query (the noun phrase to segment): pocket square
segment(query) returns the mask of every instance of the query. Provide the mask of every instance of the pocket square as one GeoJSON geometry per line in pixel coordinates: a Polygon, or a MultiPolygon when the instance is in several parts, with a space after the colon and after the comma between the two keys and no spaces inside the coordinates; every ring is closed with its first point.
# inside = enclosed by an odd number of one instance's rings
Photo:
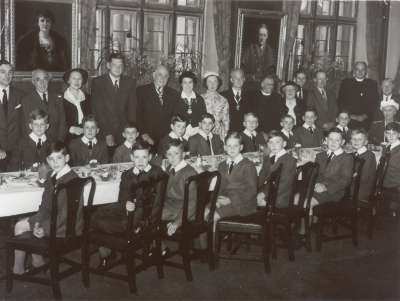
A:
{"type": "Polygon", "coordinates": [[[21,104],[17,104],[19,105],[15,106],[15,109],[17,109],[21,108],[21,104]]]}

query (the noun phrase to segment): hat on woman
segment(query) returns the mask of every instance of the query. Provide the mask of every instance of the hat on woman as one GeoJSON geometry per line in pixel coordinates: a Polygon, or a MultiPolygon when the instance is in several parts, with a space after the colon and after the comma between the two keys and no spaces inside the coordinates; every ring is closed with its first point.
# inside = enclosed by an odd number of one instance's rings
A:
{"type": "Polygon", "coordinates": [[[213,76],[215,76],[217,78],[218,82],[218,90],[222,85],[222,80],[218,73],[216,72],[210,71],[208,71],[204,73],[203,78],[203,85],[207,90],[207,86],[206,84],[208,77],[213,76]]]}
{"type": "Polygon", "coordinates": [[[86,70],[79,68],[74,68],[64,73],[63,78],[64,81],[67,85],[69,80],[69,79],[72,72],[79,72],[81,74],[82,78],[82,85],[85,85],[88,79],[88,72],[86,70]]]}

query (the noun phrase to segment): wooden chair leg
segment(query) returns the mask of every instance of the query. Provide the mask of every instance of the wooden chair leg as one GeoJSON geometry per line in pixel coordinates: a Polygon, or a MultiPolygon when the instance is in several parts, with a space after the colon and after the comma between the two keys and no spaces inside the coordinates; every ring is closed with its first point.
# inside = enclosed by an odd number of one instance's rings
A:
{"type": "Polygon", "coordinates": [[[188,281],[192,281],[193,279],[191,268],[190,249],[190,244],[186,242],[183,242],[181,245],[181,253],[183,261],[184,269],[186,278],[188,281]]]}
{"type": "Polygon", "coordinates": [[[370,213],[369,211],[368,222],[368,228],[367,230],[368,238],[371,240],[373,236],[373,233],[376,221],[376,208],[371,208],[370,213]]]}
{"type": "Polygon", "coordinates": [[[352,241],[354,246],[357,247],[358,245],[358,221],[357,216],[353,216],[352,219],[352,241]]]}
{"type": "Polygon", "coordinates": [[[323,220],[321,217],[318,217],[318,221],[316,226],[317,230],[316,237],[316,249],[319,253],[321,251],[322,247],[322,243],[323,229],[324,225],[323,220]]]}
{"type": "Polygon", "coordinates": [[[156,240],[156,251],[155,249],[156,254],[153,254],[156,256],[157,264],[157,271],[158,277],[159,279],[163,279],[164,277],[163,260],[162,253],[162,248],[161,239],[159,236],[156,240]]]}
{"type": "Polygon", "coordinates": [[[127,271],[128,277],[128,281],[129,289],[130,293],[136,293],[137,291],[136,283],[135,258],[134,252],[130,250],[128,250],[124,255],[126,258],[127,271]]]}
{"type": "Polygon", "coordinates": [[[215,267],[218,268],[219,264],[219,259],[221,248],[222,235],[220,231],[219,232],[218,227],[216,227],[215,236],[215,247],[214,245],[215,251],[214,250],[215,260],[215,267]]]}
{"type": "Polygon", "coordinates": [[[13,249],[6,246],[6,292],[9,293],[12,291],[13,285],[13,280],[12,261],[12,255],[13,249]]]}
{"type": "Polygon", "coordinates": [[[271,245],[272,257],[273,259],[277,259],[277,255],[276,238],[276,231],[275,224],[271,223],[270,229],[271,245]]]}
{"type": "Polygon", "coordinates": [[[305,224],[305,235],[306,249],[308,252],[312,252],[311,232],[310,225],[310,221],[308,213],[304,220],[305,224]]]}
{"type": "Polygon", "coordinates": [[[286,226],[286,230],[288,237],[288,243],[287,241],[288,249],[288,253],[289,261],[293,261],[295,260],[294,249],[294,237],[291,225],[288,221],[288,223],[286,226]]]}
{"type": "Polygon", "coordinates": [[[210,271],[213,271],[215,268],[215,257],[213,239],[213,233],[212,228],[207,231],[207,251],[209,267],[210,271]]]}
{"type": "Polygon", "coordinates": [[[50,258],[50,271],[51,283],[53,294],[54,299],[62,299],[61,291],[59,283],[58,275],[59,269],[59,262],[57,258],[50,258]]]}
{"type": "Polygon", "coordinates": [[[261,236],[263,249],[263,253],[264,269],[266,273],[270,273],[271,271],[270,259],[271,247],[271,243],[272,239],[271,235],[271,231],[269,231],[270,226],[268,225],[267,224],[266,228],[262,234],[261,236]]]}
{"type": "Polygon", "coordinates": [[[82,281],[84,285],[85,288],[89,288],[90,284],[89,271],[90,259],[89,248],[88,243],[84,242],[81,251],[82,271],[81,272],[82,281]]]}

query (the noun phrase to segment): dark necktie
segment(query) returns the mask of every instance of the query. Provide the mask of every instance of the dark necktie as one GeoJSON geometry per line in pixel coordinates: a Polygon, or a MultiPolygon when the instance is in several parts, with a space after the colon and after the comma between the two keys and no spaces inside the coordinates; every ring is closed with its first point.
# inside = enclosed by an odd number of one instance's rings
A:
{"type": "Polygon", "coordinates": [[[238,91],[235,96],[234,99],[235,97],[236,105],[236,109],[239,110],[240,108],[240,99],[241,101],[240,97],[241,99],[239,92],[240,91],[238,91]]]}
{"type": "Polygon", "coordinates": [[[273,165],[275,162],[276,156],[274,155],[270,157],[270,163],[273,165]]]}
{"type": "Polygon", "coordinates": [[[327,166],[329,164],[334,156],[334,154],[335,153],[331,152],[327,159],[327,166]]]}
{"type": "Polygon", "coordinates": [[[93,148],[93,143],[94,142],[90,141],[88,143],[88,147],[91,151],[93,148]]]}
{"type": "Polygon", "coordinates": [[[229,165],[228,174],[231,174],[234,166],[234,162],[232,160],[231,163],[229,165]]]}
{"type": "Polygon", "coordinates": [[[353,153],[353,156],[356,161],[359,157],[360,155],[357,151],[353,153]]]}
{"type": "Polygon", "coordinates": [[[326,102],[327,102],[327,97],[326,93],[324,89],[321,89],[321,93],[323,101],[326,102]]]}
{"type": "Polygon", "coordinates": [[[4,113],[7,117],[8,111],[8,100],[7,93],[6,89],[4,89],[2,90],[3,94],[2,102],[4,113]]]}
{"type": "Polygon", "coordinates": [[[312,127],[308,127],[308,131],[312,134],[314,133],[314,129],[312,127]]]}
{"type": "Polygon", "coordinates": [[[42,146],[42,142],[40,138],[39,138],[37,143],[36,146],[38,150],[40,150],[42,146]]]}
{"type": "Polygon", "coordinates": [[[253,144],[253,145],[256,149],[256,136],[252,134],[251,136],[251,140],[253,144]]]}
{"type": "Polygon", "coordinates": [[[56,178],[56,174],[54,175],[50,178],[50,180],[53,186],[56,186],[57,179],[56,178]]]}
{"type": "Polygon", "coordinates": [[[176,172],[174,168],[171,168],[170,172],[172,176],[175,176],[176,172]]]}
{"type": "Polygon", "coordinates": [[[118,90],[119,87],[118,80],[115,80],[114,85],[115,90],[118,90]]]}
{"type": "Polygon", "coordinates": [[[157,89],[156,89],[159,99],[159,100],[162,106],[163,104],[163,91],[162,87],[157,87],[157,89]]]}
{"type": "Polygon", "coordinates": [[[206,139],[207,141],[208,146],[209,146],[211,156],[213,154],[212,145],[211,141],[209,136],[207,135],[206,139]]]}
{"type": "Polygon", "coordinates": [[[43,93],[43,101],[46,105],[47,103],[47,97],[46,93],[43,93]]]}

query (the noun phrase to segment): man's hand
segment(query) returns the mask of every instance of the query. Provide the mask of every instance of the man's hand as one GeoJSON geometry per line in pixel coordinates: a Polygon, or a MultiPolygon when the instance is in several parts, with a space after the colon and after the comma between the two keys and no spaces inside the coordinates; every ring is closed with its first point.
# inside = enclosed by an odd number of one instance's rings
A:
{"type": "Polygon", "coordinates": [[[71,126],[69,131],[71,134],[78,135],[78,136],[83,134],[83,129],[80,127],[75,126],[71,126]]]}
{"type": "Polygon", "coordinates": [[[368,118],[369,117],[365,114],[361,114],[363,115],[350,115],[351,119],[355,120],[359,122],[362,122],[368,118]]]}
{"type": "Polygon", "coordinates": [[[155,143],[153,139],[147,134],[143,134],[142,137],[142,139],[151,145],[154,145],[155,143]]]}
{"type": "Polygon", "coordinates": [[[0,149],[0,160],[2,160],[6,158],[7,156],[6,152],[4,150],[0,149]]]}
{"type": "Polygon", "coordinates": [[[114,135],[107,135],[106,138],[106,143],[108,147],[111,147],[115,145],[115,140],[113,136],[114,135]]]}
{"type": "Polygon", "coordinates": [[[167,224],[167,232],[169,236],[172,236],[176,231],[178,227],[175,223],[171,222],[167,224]]]}
{"type": "Polygon", "coordinates": [[[314,190],[315,192],[320,193],[327,191],[327,189],[325,185],[321,183],[316,183],[314,190]]]}
{"type": "Polygon", "coordinates": [[[266,205],[266,199],[265,201],[266,196],[264,192],[259,192],[257,195],[257,205],[260,207],[265,207],[266,205]]]}
{"type": "Polygon", "coordinates": [[[34,236],[38,238],[43,238],[44,236],[44,229],[41,227],[40,227],[38,222],[36,222],[34,226],[33,233],[34,236]]]}
{"type": "Polygon", "coordinates": [[[229,198],[224,196],[218,196],[217,203],[217,207],[220,208],[218,207],[229,205],[231,202],[229,198]]]}
{"type": "Polygon", "coordinates": [[[126,203],[126,207],[125,205],[127,211],[130,212],[134,211],[136,207],[134,202],[130,201],[127,201],[126,203]]]}

